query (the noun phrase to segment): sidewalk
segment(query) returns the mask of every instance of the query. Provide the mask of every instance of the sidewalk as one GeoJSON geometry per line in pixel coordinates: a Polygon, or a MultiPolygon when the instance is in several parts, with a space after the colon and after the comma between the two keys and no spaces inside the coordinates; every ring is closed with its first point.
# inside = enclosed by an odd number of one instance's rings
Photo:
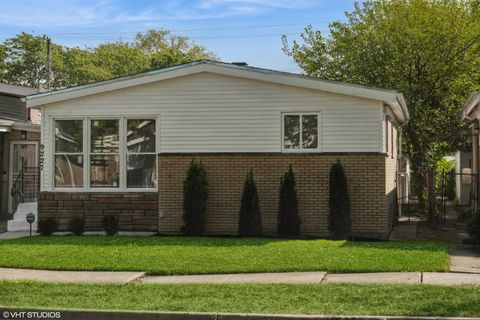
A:
{"type": "Polygon", "coordinates": [[[419,284],[442,285],[480,285],[480,273],[459,273],[449,272],[445,273],[427,272],[393,272],[371,273],[350,273],[338,274],[323,272],[299,272],[277,273],[229,274],[199,275],[171,276],[150,276],[142,272],[115,272],[93,271],[61,271],[39,270],[7,268],[0,268],[0,280],[7,280],[12,281],[27,280],[45,282],[76,283],[116,283],[120,284],[131,283],[156,284],[282,284],[314,284],[335,283],[378,284],[419,284]]]}

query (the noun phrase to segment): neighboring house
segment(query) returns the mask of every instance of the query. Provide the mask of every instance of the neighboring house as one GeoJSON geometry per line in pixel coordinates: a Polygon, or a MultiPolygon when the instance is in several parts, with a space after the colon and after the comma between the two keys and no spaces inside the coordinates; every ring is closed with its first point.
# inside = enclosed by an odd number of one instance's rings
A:
{"type": "Polygon", "coordinates": [[[206,234],[237,234],[241,193],[247,171],[253,169],[258,190],[264,232],[268,235],[276,235],[276,227],[280,179],[292,164],[296,177],[302,236],[328,236],[327,223],[330,167],[339,158],[346,171],[351,201],[353,233],[357,237],[386,238],[393,223],[396,209],[397,134],[396,125],[407,122],[409,116],[402,94],[395,91],[348,84],[242,65],[208,61],[199,61],[128,77],[51,92],[27,96],[27,106],[42,110],[42,145],[44,150],[39,209],[39,217],[56,216],[63,230],[72,216],[84,216],[89,230],[100,230],[103,215],[119,214],[120,230],[142,230],[157,231],[162,234],[178,234],[183,224],[183,182],[192,158],[202,162],[207,170],[208,192],[206,234]]]}
{"type": "Polygon", "coordinates": [[[478,213],[480,208],[479,190],[480,186],[480,179],[478,178],[480,162],[479,146],[480,140],[480,90],[471,94],[462,109],[461,117],[463,120],[470,121],[471,125],[472,135],[471,179],[471,191],[470,189],[472,208],[473,212],[478,213]]]}
{"type": "Polygon", "coordinates": [[[472,159],[472,153],[468,152],[458,151],[455,155],[455,178],[456,198],[459,204],[464,205],[470,204],[471,194],[471,185],[472,179],[471,175],[472,159]]]}
{"type": "MultiPolygon", "coordinates": [[[[3,172],[3,180],[0,186],[1,202],[1,220],[7,220],[16,210],[19,202],[36,202],[37,198],[39,183],[38,163],[39,157],[40,123],[40,114],[39,110],[31,109],[27,109],[25,101],[21,101],[25,96],[39,92],[35,89],[26,87],[0,83],[0,172],[3,172]],[[23,184],[18,183],[19,176],[23,177],[23,184]]],[[[17,218],[25,222],[25,218],[23,213],[19,213],[17,218]]]]}

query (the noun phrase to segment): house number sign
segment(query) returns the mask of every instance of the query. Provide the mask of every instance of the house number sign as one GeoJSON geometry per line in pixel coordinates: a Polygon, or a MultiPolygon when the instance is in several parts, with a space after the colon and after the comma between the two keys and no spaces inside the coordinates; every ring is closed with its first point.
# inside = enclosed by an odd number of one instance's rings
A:
{"type": "Polygon", "coordinates": [[[39,165],[40,171],[43,171],[44,161],[44,144],[40,144],[40,152],[39,165]]]}

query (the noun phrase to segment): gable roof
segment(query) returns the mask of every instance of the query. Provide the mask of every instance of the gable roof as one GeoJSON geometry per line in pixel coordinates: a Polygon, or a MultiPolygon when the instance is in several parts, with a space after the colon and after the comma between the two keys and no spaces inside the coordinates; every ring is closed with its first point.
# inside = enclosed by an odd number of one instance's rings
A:
{"type": "Polygon", "coordinates": [[[311,89],[381,101],[386,105],[390,107],[397,118],[401,122],[406,122],[409,118],[408,110],[403,96],[400,92],[396,91],[321,79],[302,75],[242,65],[208,60],[202,60],[130,76],[54,91],[26,96],[27,107],[34,107],[81,97],[150,83],[203,72],[207,72],[224,75],[274,83],[311,89]]]}
{"type": "Polygon", "coordinates": [[[8,84],[4,83],[0,83],[0,94],[18,97],[23,97],[37,93],[38,93],[38,90],[34,88],[22,86],[8,84]]]}

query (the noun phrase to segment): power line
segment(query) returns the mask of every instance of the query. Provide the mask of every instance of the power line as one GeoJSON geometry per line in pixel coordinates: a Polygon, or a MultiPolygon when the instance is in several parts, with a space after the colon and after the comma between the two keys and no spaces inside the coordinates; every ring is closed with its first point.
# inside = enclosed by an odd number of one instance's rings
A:
{"type": "MultiPolygon", "coordinates": [[[[319,20],[315,23],[309,22],[299,22],[283,24],[274,24],[252,25],[241,25],[235,26],[215,27],[195,28],[185,29],[164,29],[172,32],[191,32],[200,31],[223,30],[248,29],[257,28],[271,28],[278,27],[293,26],[313,24],[318,24],[322,22],[330,22],[326,20],[319,20]]],[[[102,35],[125,34],[135,34],[143,31],[138,31],[122,31],[100,32],[58,32],[48,34],[51,36],[73,36],[96,35],[102,35]]],[[[41,35],[45,33],[41,32],[31,32],[28,34],[37,35],[41,35]]],[[[11,35],[11,33],[0,33],[0,35],[11,35]]],[[[148,30],[144,30],[143,32],[148,30]]]]}

